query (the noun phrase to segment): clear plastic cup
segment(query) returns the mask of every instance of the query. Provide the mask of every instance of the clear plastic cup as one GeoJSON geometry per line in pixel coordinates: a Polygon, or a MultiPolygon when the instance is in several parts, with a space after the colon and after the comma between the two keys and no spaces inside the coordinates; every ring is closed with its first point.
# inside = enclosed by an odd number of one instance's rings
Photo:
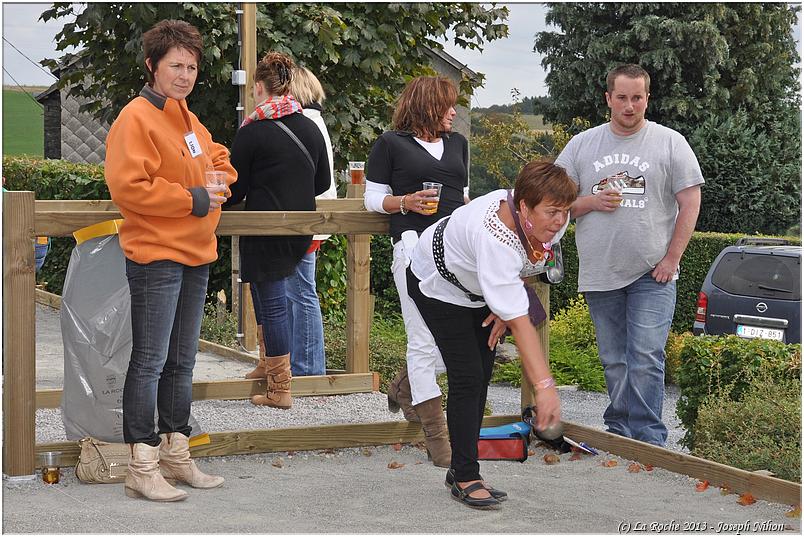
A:
{"type": "Polygon", "coordinates": [[[438,209],[438,205],[442,188],[442,184],[437,182],[423,182],[423,190],[436,190],[437,192],[436,196],[427,199],[424,203],[427,207],[425,214],[431,215],[436,213],[438,209]]]}

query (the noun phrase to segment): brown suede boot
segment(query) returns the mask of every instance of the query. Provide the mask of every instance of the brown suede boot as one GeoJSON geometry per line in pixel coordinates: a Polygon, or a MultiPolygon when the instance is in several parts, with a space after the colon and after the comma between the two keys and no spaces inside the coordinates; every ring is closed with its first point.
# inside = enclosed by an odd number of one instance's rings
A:
{"type": "Polygon", "coordinates": [[[420,422],[420,418],[417,415],[412,404],[411,391],[407,370],[407,366],[403,365],[402,369],[398,373],[394,379],[388,386],[387,393],[388,407],[391,412],[398,413],[401,407],[405,418],[408,422],[420,422]]]}
{"type": "Polygon", "coordinates": [[[450,468],[451,464],[451,449],[448,429],[446,421],[441,405],[441,395],[418,404],[414,407],[416,412],[421,420],[422,428],[425,434],[426,447],[434,465],[443,468],[450,468]]]}
{"type": "Polygon", "coordinates": [[[262,325],[257,325],[258,337],[259,359],[258,364],[253,371],[250,372],[245,375],[245,379],[261,379],[266,378],[267,369],[267,365],[265,353],[265,343],[263,337],[262,325]]]}
{"type": "Polygon", "coordinates": [[[160,434],[162,441],[160,445],[160,469],[162,474],[168,482],[173,481],[179,481],[196,488],[208,489],[221,486],[225,479],[221,476],[214,476],[205,474],[198,469],[195,462],[190,458],[189,445],[189,438],[183,434],[178,432],[160,434]]]}
{"type": "Polygon", "coordinates": [[[143,443],[129,444],[131,452],[125,483],[125,492],[128,497],[143,498],[154,501],[176,501],[183,500],[188,497],[188,493],[171,486],[164,478],[160,472],[159,465],[159,446],[153,446],[143,443]]]}
{"type": "Polygon", "coordinates": [[[256,405],[262,405],[285,409],[290,409],[292,404],[291,393],[291,381],[292,377],[290,361],[290,354],[286,354],[281,356],[266,358],[266,371],[267,389],[265,395],[256,395],[251,398],[251,402],[256,405]]]}

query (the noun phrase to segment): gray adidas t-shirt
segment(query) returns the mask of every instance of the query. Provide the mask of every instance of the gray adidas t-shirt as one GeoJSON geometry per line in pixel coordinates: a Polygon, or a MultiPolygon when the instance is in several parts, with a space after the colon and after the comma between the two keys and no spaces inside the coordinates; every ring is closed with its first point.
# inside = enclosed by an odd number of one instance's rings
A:
{"type": "Polygon", "coordinates": [[[626,137],[614,135],[607,123],[585,131],[572,138],[556,160],[579,186],[579,196],[592,195],[612,180],[625,185],[622,204],[613,212],[592,211],[578,218],[576,225],[576,241],[579,258],[579,292],[612,290],[625,287],[652,269],[666,254],[674,229],[678,209],[675,194],[684,189],[704,182],[698,161],[688,143],[680,133],[648,120],[644,127],[634,134],[626,137]]]}

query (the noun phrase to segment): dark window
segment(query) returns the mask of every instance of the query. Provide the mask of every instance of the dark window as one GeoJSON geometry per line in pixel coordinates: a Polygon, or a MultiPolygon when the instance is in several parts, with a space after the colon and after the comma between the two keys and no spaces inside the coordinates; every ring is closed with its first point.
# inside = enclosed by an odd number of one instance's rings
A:
{"type": "Polygon", "coordinates": [[[784,256],[778,256],[762,254],[750,254],[735,252],[723,256],[712,276],[712,283],[719,288],[731,294],[764,298],[771,298],[791,300],[801,300],[801,277],[800,258],[784,256]]]}

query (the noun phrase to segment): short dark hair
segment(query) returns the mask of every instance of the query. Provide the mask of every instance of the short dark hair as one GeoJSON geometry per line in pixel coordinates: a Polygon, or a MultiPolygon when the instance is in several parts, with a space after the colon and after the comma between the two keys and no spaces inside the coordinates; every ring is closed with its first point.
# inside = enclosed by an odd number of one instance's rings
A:
{"type": "Polygon", "coordinates": [[[293,60],[286,54],[279,52],[270,52],[269,50],[257,64],[254,74],[254,81],[263,83],[267,92],[271,95],[278,96],[283,96],[288,94],[290,90],[290,84],[293,76],[293,72],[296,66],[293,60]]]}
{"type": "Polygon", "coordinates": [[[646,70],[640,66],[635,64],[622,64],[610,70],[606,78],[607,92],[613,93],[615,80],[619,76],[625,76],[632,79],[639,78],[644,78],[646,95],[650,93],[650,76],[646,70]]]}
{"type": "Polygon", "coordinates": [[[552,201],[561,206],[569,206],[576,200],[578,192],[578,187],[570,178],[564,168],[555,164],[549,159],[533,160],[521,170],[516,179],[514,189],[514,201],[517,208],[520,206],[520,202],[524,200],[526,207],[533,208],[545,199],[552,201]]]}
{"type": "MultiPolygon", "coordinates": [[[[173,47],[183,48],[193,53],[198,63],[201,58],[203,45],[201,35],[197,28],[186,22],[179,20],[162,20],[142,35],[144,59],[149,59],[153,70],[156,70],[158,63],[167,53],[173,47]]],[[[152,85],[154,81],[153,72],[146,63],[145,67],[148,83],[152,85]]]]}
{"type": "Polygon", "coordinates": [[[456,105],[458,93],[454,83],[448,78],[441,76],[428,77],[424,76],[415,78],[408,83],[398,99],[393,116],[393,125],[394,129],[413,133],[418,136],[436,136],[443,130],[441,122],[448,109],[456,105]]]}

